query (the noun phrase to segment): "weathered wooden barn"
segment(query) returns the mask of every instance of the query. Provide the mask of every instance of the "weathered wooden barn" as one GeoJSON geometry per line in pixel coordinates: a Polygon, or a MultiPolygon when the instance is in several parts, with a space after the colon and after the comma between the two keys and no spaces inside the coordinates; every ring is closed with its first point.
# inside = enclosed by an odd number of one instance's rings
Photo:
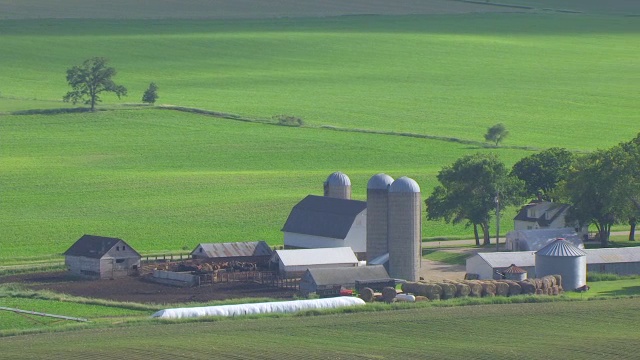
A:
{"type": "Polygon", "coordinates": [[[349,289],[355,289],[356,281],[369,281],[373,280],[384,281],[393,283],[395,281],[389,278],[389,275],[383,266],[379,265],[375,266],[346,267],[334,268],[312,268],[307,270],[301,278],[299,287],[302,295],[305,296],[315,293],[321,296],[338,295],[342,288],[349,289]]]}
{"type": "Polygon", "coordinates": [[[359,263],[353,251],[350,247],[339,247],[336,248],[302,249],[280,250],[276,250],[271,258],[270,267],[282,277],[289,278],[300,278],[308,269],[317,268],[357,267],[359,263]]]}
{"type": "Polygon", "coordinates": [[[322,196],[309,195],[293,207],[282,229],[284,236],[284,244],[286,249],[303,249],[349,247],[361,258],[366,257],[366,225],[367,203],[362,201],[322,196]]]}
{"type": "Polygon", "coordinates": [[[207,260],[213,263],[231,262],[235,261],[240,262],[248,262],[255,263],[259,265],[267,265],[274,252],[265,241],[255,241],[253,242],[240,242],[218,243],[200,243],[191,253],[192,259],[200,259],[207,260]]]}
{"type": "Polygon", "coordinates": [[[137,274],[140,266],[141,255],[130,246],[123,240],[118,238],[105,237],[92,235],[83,235],[64,253],[65,257],[65,263],[68,269],[72,274],[91,278],[110,279],[137,274]]]}

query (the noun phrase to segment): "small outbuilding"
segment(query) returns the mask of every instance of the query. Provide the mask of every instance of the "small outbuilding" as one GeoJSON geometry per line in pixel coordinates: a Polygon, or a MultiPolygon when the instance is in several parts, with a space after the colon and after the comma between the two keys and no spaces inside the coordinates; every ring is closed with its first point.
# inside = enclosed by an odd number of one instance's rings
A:
{"type": "Polygon", "coordinates": [[[485,253],[478,253],[466,259],[466,270],[467,274],[477,274],[479,279],[502,279],[505,270],[514,264],[528,273],[535,274],[535,263],[534,252],[489,252],[485,253]]]}
{"type": "Polygon", "coordinates": [[[141,255],[123,240],[118,238],[105,237],[93,235],[83,235],[64,253],[65,257],[65,265],[72,274],[91,278],[102,279],[112,279],[137,274],[140,266],[141,255]]]}
{"type": "Polygon", "coordinates": [[[308,269],[325,268],[352,267],[356,267],[360,264],[353,251],[350,247],[339,247],[337,248],[301,249],[281,250],[276,250],[270,260],[270,267],[278,273],[281,277],[290,278],[300,278],[308,269]]]}
{"type": "Polygon", "coordinates": [[[206,260],[213,263],[219,263],[236,261],[239,262],[251,262],[260,265],[267,265],[274,252],[265,241],[255,241],[253,242],[240,242],[218,243],[200,243],[191,253],[192,258],[206,260]]]}
{"type": "Polygon", "coordinates": [[[587,273],[608,273],[620,275],[636,275],[640,274],[640,247],[626,247],[624,248],[586,249],[585,251],[587,260],[587,273]]]}
{"type": "Polygon", "coordinates": [[[284,244],[286,249],[304,249],[350,247],[358,256],[364,259],[366,255],[366,237],[367,203],[362,201],[324,196],[309,195],[293,207],[282,229],[284,236],[284,244]]]}
{"type": "Polygon", "coordinates": [[[338,296],[341,289],[355,289],[357,281],[374,281],[389,283],[394,283],[394,280],[389,278],[387,271],[380,265],[375,266],[348,267],[342,268],[315,268],[309,269],[305,272],[300,281],[300,291],[304,297],[310,294],[315,293],[321,296],[338,296]]]}

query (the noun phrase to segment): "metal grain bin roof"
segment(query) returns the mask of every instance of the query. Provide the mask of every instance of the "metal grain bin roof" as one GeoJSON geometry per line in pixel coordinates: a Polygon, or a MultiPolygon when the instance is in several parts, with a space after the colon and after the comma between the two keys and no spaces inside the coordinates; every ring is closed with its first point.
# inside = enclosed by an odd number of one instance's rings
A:
{"type": "Polygon", "coordinates": [[[383,173],[379,173],[370,178],[367,185],[367,189],[376,190],[387,190],[388,188],[394,181],[392,177],[388,175],[383,173]]]}
{"type": "Polygon", "coordinates": [[[539,256],[560,257],[576,257],[585,256],[586,254],[584,251],[578,248],[565,239],[557,239],[535,253],[539,256]]]}
{"type": "Polygon", "coordinates": [[[405,176],[394,181],[389,188],[389,192],[402,193],[420,193],[420,188],[416,181],[405,176]]]}
{"type": "Polygon", "coordinates": [[[514,264],[513,264],[503,271],[503,273],[508,274],[520,274],[527,273],[527,271],[519,267],[514,264]]]}
{"type": "Polygon", "coordinates": [[[351,182],[349,178],[346,174],[343,173],[338,171],[333,173],[329,175],[325,183],[332,186],[351,186],[351,182]]]}
{"type": "Polygon", "coordinates": [[[272,250],[265,241],[256,241],[254,242],[241,242],[219,243],[201,243],[193,250],[192,254],[200,255],[199,249],[201,248],[206,256],[210,258],[250,257],[261,256],[272,256],[272,250]]]}

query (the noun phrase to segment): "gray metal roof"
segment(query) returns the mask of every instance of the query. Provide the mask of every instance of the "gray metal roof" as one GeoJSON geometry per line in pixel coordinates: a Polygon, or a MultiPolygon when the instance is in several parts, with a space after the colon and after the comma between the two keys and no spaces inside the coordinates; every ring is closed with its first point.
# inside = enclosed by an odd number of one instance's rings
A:
{"type": "Polygon", "coordinates": [[[287,220],[282,229],[283,232],[288,232],[318,236],[339,239],[344,239],[347,235],[357,215],[366,209],[366,202],[357,200],[343,199],[321,196],[309,195],[297,204],[293,208],[287,220]]]}
{"type": "MultiPolygon", "coordinates": [[[[587,249],[585,251],[587,264],[627,263],[640,262],[640,247],[627,247],[625,248],[587,249]]],[[[528,252],[517,252],[479,253],[475,255],[480,257],[493,268],[506,268],[515,263],[519,267],[535,267],[535,252],[526,251],[528,252]]]]}
{"type": "Polygon", "coordinates": [[[376,190],[387,190],[388,188],[394,181],[392,177],[388,175],[383,173],[379,173],[370,178],[367,185],[367,189],[376,190]]]}
{"type": "Polygon", "coordinates": [[[392,183],[389,189],[389,192],[402,193],[420,193],[420,188],[416,181],[410,178],[403,176],[392,183]]]}
{"type": "Polygon", "coordinates": [[[543,248],[537,251],[536,255],[540,256],[557,257],[576,257],[585,256],[586,254],[584,251],[578,248],[565,239],[557,239],[543,248]]]}
{"type": "Polygon", "coordinates": [[[63,255],[86,257],[100,259],[119,242],[123,242],[130,250],[141,256],[123,240],[118,238],[105,237],[93,235],[87,235],[85,234],[72,245],[63,255]]]}
{"type": "Polygon", "coordinates": [[[265,241],[256,241],[254,242],[241,242],[219,243],[201,243],[192,251],[191,255],[204,255],[210,258],[246,257],[267,256],[272,256],[273,251],[265,241]],[[199,252],[201,248],[203,251],[199,252]]]}
{"type": "Polygon", "coordinates": [[[383,265],[379,265],[375,266],[344,267],[340,268],[312,268],[307,270],[308,274],[304,274],[306,278],[309,274],[316,285],[323,286],[330,285],[355,284],[355,280],[374,280],[389,279],[389,276],[383,265]]]}
{"type": "Polygon", "coordinates": [[[338,171],[331,174],[330,174],[325,182],[325,184],[336,186],[351,186],[351,182],[349,178],[346,174],[343,173],[338,171]]]}
{"type": "Polygon", "coordinates": [[[529,251],[526,252],[501,252],[479,253],[475,255],[480,257],[493,268],[506,268],[515,263],[518,267],[535,267],[535,252],[529,251]]]}
{"type": "Polygon", "coordinates": [[[590,249],[584,250],[587,257],[587,264],[595,264],[618,263],[627,263],[640,262],[640,247],[627,247],[623,248],[616,248],[594,249],[590,249]]]}
{"type": "Polygon", "coordinates": [[[535,251],[540,250],[558,238],[563,238],[582,250],[584,246],[582,239],[573,228],[560,228],[558,229],[552,228],[550,229],[511,230],[507,234],[507,242],[515,242],[515,248],[521,251],[535,251]]]}
{"type": "Polygon", "coordinates": [[[350,247],[338,247],[336,248],[297,249],[287,250],[276,250],[272,257],[272,260],[280,259],[280,260],[284,266],[324,265],[327,264],[343,264],[348,263],[357,264],[358,261],[353,251],[350,247]]]}

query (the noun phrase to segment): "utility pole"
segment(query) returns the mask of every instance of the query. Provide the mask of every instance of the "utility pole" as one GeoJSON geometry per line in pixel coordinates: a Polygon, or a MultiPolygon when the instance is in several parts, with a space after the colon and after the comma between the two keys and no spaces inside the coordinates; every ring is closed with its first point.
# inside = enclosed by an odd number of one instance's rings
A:
{"type": "Polygon", "coordinates": [[[499,193],[499,189],[498,191],[497,189],[495,198],[496,210],[496,252],[500,251],[499,250],[499,242],[500,222],[500,208],[499,193]]]}

